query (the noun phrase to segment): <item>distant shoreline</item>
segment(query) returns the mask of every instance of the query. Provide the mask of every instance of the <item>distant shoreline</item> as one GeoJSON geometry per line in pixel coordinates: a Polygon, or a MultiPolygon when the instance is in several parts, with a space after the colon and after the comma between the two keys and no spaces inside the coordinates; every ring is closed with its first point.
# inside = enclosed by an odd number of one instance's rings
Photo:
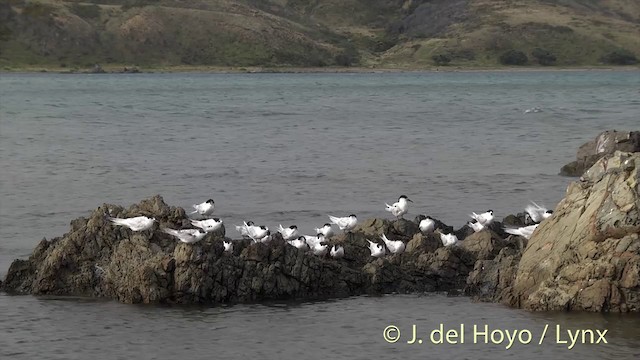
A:
{"type": "Polygon", "coordinates": [[[450,66],[419,68],[359,67],[311,67],[307,68],[297,67],[226,67],[204,66],[178,66],[156,67],[140,67],[128,65],[105,65],[98,69],[88,68],[69,68],[44,66],[8,67],[0,69],[0,73],[25,73],[29,74],[38,73],[77,74],[127,74],[150,73],[200,73],[223,74],[259,74],[272,73],[283,74],[287,73],[304,74],[313,74],[317,73],[328,74],[373,73],[412,73],[435,72],[538,72],[583,71],[640,71],[640,66],[635,65],[627,66],[596,66],[574,67],[541,67],[537,66],[525,67],[516,66],[510,67],[501,66],[491,67],[468,67],[450,66]]]}

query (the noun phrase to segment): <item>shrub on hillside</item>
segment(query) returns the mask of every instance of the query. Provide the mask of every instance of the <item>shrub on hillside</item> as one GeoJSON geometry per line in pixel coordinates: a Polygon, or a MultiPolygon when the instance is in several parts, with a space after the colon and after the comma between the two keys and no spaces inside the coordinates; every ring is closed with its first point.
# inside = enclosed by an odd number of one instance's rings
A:
{"type": "Polygon", "coordinates": [[[34,18],[45,18],[50,16],[54,12],[54,7],[50,5],[37,2],[28,2],[25,6],[22,12],[22,15],[27,16],[34,18]]]}
{"type": "Polygon", "coordinates": [[[614,65],[633,65],[638,63],[638,60],[635,55],[631,52],[627,50],[623,49],[619,49],[613,51],[605,56],[601,59],[603,63],[614,65]]]}
{"type": "Polygon", "coordinates": [[[450,56],[446,54],[437,54],[432,56],[432,59],[435,65],[441,66],[445,66],[449,64],[452,60],[451,56],[450,56]]]}
{"type": "Polygon", "coordinates": [[[549,51],[541,48],[536,48],[532,51],[531,56],[534,57],[539,64],[545,66],[549,66],[555,64],[556,60],[557,60],[556,56],[549,51]]]}
{"type": "Polygon", "coordinates": [[[528,58],[524,52],[517,50],[509,50],[501,55],[499,58],[500,63],[504,65],[524,65],[528,63],[528,58]]]}
{"type": "Polygon", "coordinates": [[[357,50],[353,47],[347,47],[342,51],[335,56],[334,60],[336,65],[341,66],[347,67],[359,64],[360,56],[357,50]]]}
{"type": "Polygon", "coordinates": [[[101,8],[97,5],[93,4],[89,5],[82,5],[75,2],[71,7],[71,11],[78,16],[85,19],[94,19],[100,17],[101,8]]]}

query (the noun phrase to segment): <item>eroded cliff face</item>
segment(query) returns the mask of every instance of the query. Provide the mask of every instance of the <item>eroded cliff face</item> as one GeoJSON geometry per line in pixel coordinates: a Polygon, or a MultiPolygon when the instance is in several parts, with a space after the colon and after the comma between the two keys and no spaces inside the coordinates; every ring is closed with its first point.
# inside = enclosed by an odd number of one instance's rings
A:
{"type": "Polygon", "coordinates": [[[531,238],[523,252],[505,249],[494,259],[476,263],[475,267],[468,280],[470,292],[483,300],[504,302],[509,305],[532,310],[568,310],[633,312],[640,311],[640,192],[639,188],[640,170],[640,153],[627,153],[618,151],[601,159],[584,174],[580,181],[571,184],[564,199],[558,204],[552,217],[542,222],[531,238]]]}

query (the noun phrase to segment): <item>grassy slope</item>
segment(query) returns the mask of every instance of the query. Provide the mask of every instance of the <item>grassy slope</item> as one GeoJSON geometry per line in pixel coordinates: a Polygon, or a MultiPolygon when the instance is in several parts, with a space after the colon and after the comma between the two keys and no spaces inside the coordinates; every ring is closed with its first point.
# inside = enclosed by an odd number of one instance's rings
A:
{"type": "Polygon", "coordinates": [[[87,66],[94,63],[109,64],[135,64],[143,66],[329,66],[341,63],[336,56],[342,54],[362,66],[409,68],[432,67],[432,55],[447,54],[453,59],[451,65],[464,66],[497,66],[499,55],[510,49],[517,49],[529,54],[537,46],[556,54],[558,66],[597,66],[603,54],[622,47],[640,56],[640,2],[633,0],[523,0],[519,1],[493,0],[170,0],[93,0],[98,5],[57,0],[0,0],[0,66],[87,66]]]}

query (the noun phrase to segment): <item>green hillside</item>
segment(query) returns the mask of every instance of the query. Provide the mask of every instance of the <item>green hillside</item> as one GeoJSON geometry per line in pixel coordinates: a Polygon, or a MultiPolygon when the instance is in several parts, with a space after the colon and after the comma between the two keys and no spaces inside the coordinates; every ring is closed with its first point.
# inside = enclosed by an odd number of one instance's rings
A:
{"type": "Polygon", "coordinates": [[[586,66],[634,64],[640,55],[640,0],[538,0],[516,1],[462,0],[130,0],[93,0],[89,2],[50,0],[0,0],[0,68],[51,67],[87,67],[97,63],[107,66],[133,65],[147,67],[201,66],[224,67],[315,67],[348,66],[412,69],[437,66],[492,67],[504,65],[551,66],[586,66]]]}

